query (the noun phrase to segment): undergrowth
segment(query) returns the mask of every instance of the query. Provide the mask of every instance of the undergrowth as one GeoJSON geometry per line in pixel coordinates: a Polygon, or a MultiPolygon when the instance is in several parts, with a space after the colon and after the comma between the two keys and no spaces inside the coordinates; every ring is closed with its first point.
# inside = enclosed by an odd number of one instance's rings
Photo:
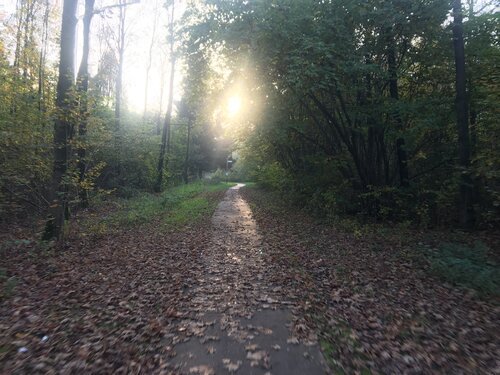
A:
{"type": "Polygon", "coordinates": [[[453,284],[468,287],[476,290],[483,295],[487,295],[500,296],[500,266],[489,257],[489,249],[484,243],[477,241],[472,247],[465,244],[451,243],[440,244],[439,248],[433,251],[427,249],[426,253],[430,262],[430,271],[439,277],[453,284]]]}
{"type": "Polygon", "coordinates": [[[120,199],[115,202],[116,209],[107,216],[96,220],[92,220],[88,226],[91,233],[97,234],[105,232],[111,228],[126,227],[130,227],[145,224],[157,219],[161,220],[165,226],[170,227],[182,226],[200,219],[214,210],[218,202],[210,198],[210,194],[216,192],[225,190],[235,184],[225,182],[211,183],[198,182],[187,185],[178,186],[167,190],[160,194],[156,194],[144,193],[129,199],[120,199]]]}
{"type": "Polygon", "coordinates": [[[7,269],[3,268],[0,268],[0,301],[1,301],[8,298],[13,294],[14,290],[17,285],[18,281],[14,276],[8,278],[7,269]]]}
{"type": "MultiPolygon", "coordinates": [[[[259,197],[266,209],[277,215],[288,215],[288,212],[299,212],[326,227],[333,227],[340,232],[352,234],[358,240],[369,240],[371,251],[382,252],[391,249],[391,255],[397,255],[407,261],[411,261],[415,266],[429,264],[428,271],[442,280],[457,286],[467,287],[476,290],[481,297],[500,296],[500,266],[492,259],[488,246],[477,240],[473,246],[466,245],[471,240],[461,232],[445,231],[417,230],[411,226],[409,222],[396,223],[391,226],[381,223],[363,223],[351,217],[341,217],[327,220],[318,218],[303,209],[293,207],[275,192],[259,190],[259,197]],[[446,242],[441,241],[444,235],[446,242]]],[[[256,209],[255,204],[251,204],[252,208],[256,209]]]]}

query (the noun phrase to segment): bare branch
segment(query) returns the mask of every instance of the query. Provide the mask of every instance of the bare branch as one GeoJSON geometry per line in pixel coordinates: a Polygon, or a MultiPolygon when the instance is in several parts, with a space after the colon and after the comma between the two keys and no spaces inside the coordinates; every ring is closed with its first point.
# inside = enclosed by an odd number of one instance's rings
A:
{"type": "Polygon", "coordinates": [[[119,4],[112,5],[101,8],[94,11],[94,14],[98,14],[103,13],[111,9],[123,7],[125,7],[129,5],[132,5],[140,3],[140,0],[134,0],[132,1],[127,3],[119,4]]]}

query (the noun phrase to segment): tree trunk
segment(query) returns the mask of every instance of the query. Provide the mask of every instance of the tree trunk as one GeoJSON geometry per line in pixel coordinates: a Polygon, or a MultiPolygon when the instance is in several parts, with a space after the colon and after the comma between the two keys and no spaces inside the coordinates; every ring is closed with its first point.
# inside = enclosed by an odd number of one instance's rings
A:
{"type": "Polygon", "coordinates": [[[165,72],[164,63],[165,61],[163,52],[161,52],[161,63],[160,84],[160,89],[159,108],[159,112],[156,125],[156,135],[160,135],[161,133],[161,115],[163,111],[163,107],[165,79],[165,72]]]}
{"type": "Polygon", "coordinates": [[[48,26],[49,19],[50,7],[49,0],[45,0],[45,10],[43,20],[42,34],[42,38],[39,56],[39,61],[38,84],[38,108],[41,113],[45,111],[44,105],[45,87],[45,64],[47,51],[48,41],[48,34],[49,24],[48,26]]]}
{"type": "Polygon", "coordinates": [[[16,73],[19,74],[19,66],[21,50],[21,44],[23,25],[24,9],[22,0],[18,0],[16,4],[16,16],[17,20],[16,33],[16,44],[15,48],[13,65],[16,69],[16,73]]]}
{"type": "Polygon", "coordinates": [[[150,72],[152,64],[152,57],[155,39],[156,34],[156,30],[158,19],[158,13],[159,11],[157,2],[155,5],[155,12],[152,32],[151,41],[149,46],[148,57],[148,61],[146,69],[145,86],[144,106],[143,115],[143,119],[144,123],[146,122],[147,112],[148,99],[149,81],[150,72]]]}
{"type": "MultiPolygon", "coordinates": [[[[16,41],[14,55],[13,65],[16,79],[20,77],[21,73],[20,64],[20,58],[22,50],[21,44],[22,36],[23,25],[24,13],[24,5],[22,0],[18,0],[16,4],[16,17],[17,21],[16,30],[16,41]]],[[[9,113],[13,114],[17,112],[17,103],[18,99],[15,91],[11,97],[12,99],[10,108],[9,113]]]]}
{"type": "Polygon", "coordinates": [[[88,61],[90,49],[90,29],[91,23],[94,13],[94,6],[95,0],[85,0],[85,13],[83,19],[83,47],[82,56],[77,78],[77,90],[80,102],[78,133],[79,139],[77,155],[78,160],[77,165],[79,176],[80,187],[79,192],[80,204],[83,208],[88,207],[88,191],[82,185],[85,179],[87,165],[86,164],[86,149],[85,140],[87,132],[88,114],[88,88],[89,82],[88,61]]]}
{"type": "Polygon", "coordinates": [[[192,122],[192,118],[190,115],[188,119],[187,129],[187,133],[186,150],[184,166],[183,176],[185,184],[189,184],[189,172],[188,174],[189,168],[189,162],[190,144],[191,132],[192,122]]]}
{"type": "Polygon", "coordinates": [[[125,51],[125,26],[126,10],[124,0],[120,0],[119,15],[119,29],[118,52],[119,57],[118,66],[118,70],[116,78],[115,97],[115,144],[117,155],[117,172],[120,181],[121,171],[121,150],[122,146],[121,133],[122,132],[121,125],[121,111],[122,99],[123,83],[122,85],[123,77],[124,51],[125,51]]]}
{"type": "Polygon", "coordinates": [[[67,187],[64,180],[64,176],[67,170],[68,160],[70,153],[70,145],[69,140],[72,125],[70,119],[70,114],[72,105],[71,94],[71,90],[74,84],[74,70],[75,60],[74,56],[76,29],[77,22],[76,13],[78,0],[65,0],[63,7],[60,48],[59,78],[58,76],[56,105],[58,110],[58,114],[54,123],[54,161],[52,181],[52,199],[49,216],[45,229],[43,237],[44,240],[57,239],[61,238],[65,219],[65,215],[67,207],[67,187]]]}
{"type": "Polygon", "coordinates": [[[173,91],[175,67],[174,44],[174,31],[173,29],[174,19],[175,1],[173,1],[171,6],[172,6],[171,16],[169,28],[170,34],[170,55],[171,63],[169,89],[169,97],[162,135],[162,139],[157,170],[157,180],[155,186],[155,191],[159,193],[162,189],[163,179],[163,173],[165,161],[165,153],[168,156],[170,145],[170,138],[171,122],[173,102],[173,91]]]}
{"type": "Polygon", "coordinates": [[[458,149],[459,163],[461,171],[460,182],[460,198],[459,217],[461,226],[467,230],[472,229],[474,225],[474,214],[472,202],[473,196],[472,181],[469,170],[470,164],[470,142],[466,88],[465,56],[463,34],[463,17],[461,0],[453,0],[453,39],[455,60],[456,72],[456,107],[458,138],[458,149]]]}
{"type": "MultiPolygon", "coordinates": [[[[398,134],[396,141],[396,150],[400,183],[403,188],[409,186],[409,178],[407,154],[405,147],[405,141],[401,134],[403,127],[403,123],[398,109],[396,109],[393,116],[395,120],[398,134]]],[[[388,33],[388,43],[387,56],[389,79],[389,86],[390,96],[395,105],[399,101],[398,80],[397,74],[396,55],[394,41],[391,30],[388,33]]]]}
{"type": "Polygon", "coordinates": [[[24,2],[26,7],[26,14],[24,24],[24,35],[23,46],[20,57],[21,59],[22,76],[24,80],[24,83],[29,85],[28,78],[28,74],[30,71],[31,60],[30,48],[33,44],[33,34],[35,19],[35,5],[36,5],[34,0],[29,0],[24,2]]]}

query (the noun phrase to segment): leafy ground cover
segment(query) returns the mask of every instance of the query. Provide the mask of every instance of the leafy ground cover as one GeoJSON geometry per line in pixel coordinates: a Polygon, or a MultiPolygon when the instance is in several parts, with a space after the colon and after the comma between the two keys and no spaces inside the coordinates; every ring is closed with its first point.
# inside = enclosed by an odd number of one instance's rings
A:
{"type": "MultiPolygon", "coordinates": [[[[213,218],[209,221],[212,213],[205,210],[199,219],[185,226],[165,227],[163,213],[139,226],[122,226],[117,230],[105,231],[98,236],[69,238],[65,250],[51,253],[29,248],[30,243],[23,243],[8,252],[0,266],[7,270],[5,277],[15,277],[18,283],[12,294],[4,299],[0,309],[0,363],[7,373],[114,373],[214,374],[214,368],[219,373],[245,373],[266,374],[272,368],[276,374],[321,374],[323,363],[315,334],[296,316],[291,319],[290,307],[296,303],[282,298],[285,287],[271,283],[273,268],[268,266],[269,259],[248,206],[234,189],[226,195],[213,218]],[[199,363],[200,358],[207,362],[199,363]]],[[[222,191],[207,193],[211,203],[220,202],[222,191]]],[[[199,199],[196,193],[178,203],[182,212],[184,204],[199,199]]]]}
{"type": "Polygon", "coordinates": [[[490,254],[490,249],[481,242],[477,242],[472,246],[459,243],[444,243],[436,249],[431,250],[427,249],[426,256],[428,257],[430,265],[430,271],[442,279],[455,284],[475,289],[485,298],[493,297],[496,298],[500,297],[500,267],[490,254]]]}
{"type": "MultiPolygon", "coordinates": [[[[0,368],[7,373],[75,373],[80,372],[119,373],[162,371],[168,373],[172,371],[167,362],[172,355],[172,341],[179,325],[173,321],[182,315],[176,310],[184,290],[192,285],[201,268],[199,257],[200,248],[209,241],[210,218],[227,185],[197,185],[178,188],[158,196],[142,196],[118,206],[103,205],[100,210],[86,213],[98,217],[105,217],[101,222],[112,223],[96,235],[70,237],[62,250],[43,249],[35,240],[12,240],[4,244],[0,260],[0,286],[3,290],[0,310],[0,368]],[[160,211],[152,202],[166,202],[160,211]],[[197,218],[185,226],[185,217],[197,218]],[[124,217],[131,217],[134,222],[128,223],[124,217]]],[[[81,217],[80,225],[93,224],[97,219],[81,217]]]]}
{"type": "MultiPolygon", "coordinates": [[[[320,343],[334,373],[472,373],[496,373],[499,369],[500,361],[498,332],[500,328],[498,297],[490,295],[479,295],[476,291],[444,282],[434,260],[426,259],[419,248],[425,243],[429,249],[444,240],[443,233],[421,233],[408,229],[402,230],[382,228],[378,231],[373,227],[367,230],[360,228],[350,231],[336,229],[284,204],[277,196],[257,189],[243,189],[242,195],[250,204],[262,235],[270,249],[270,266],[275,268],[273,282],[288,285],[300,294],[302,313],[308,323],[319,331],[320,343]]],[[[439,259],[450,259],[444,251],[439,259]]]]}
{"type": "Polygon", "coordinates": [[[86,224],[92,227],[130,227],[140,225],[151,222],[153,220],[161,220],[168,226],[182,226],[189,222],[193,222],[213,212],[218,201],[210,199],[211,194],[223,191],[235,184],[233,183],[221,182],[215,183],[198,182],[187,185],[181,185],[170,189],[160,194],[144,193],[130,199],[116,199],[111,201],[111,212],[102,218],[102,211],[97,211],[93,219],[88,220],[86,224]]]}
{"type": "MultiPolygon", "coordinates": [[[[444,239],[438,235],[413,233],[409,228],[398,230],[357,227],[352,231],[337,229],[283,203],[277,196],[252,187],[231,195],[235,200],[209,220],[225,192],[212,185],[208,190],[188,187],[182,198],[171,198],[165,209],[141,207],[140,200],[163,201],[164,196],[139,197],[128,205],[101,206],[87,222],[83,218],[74,225],[84,226],[99,220],[107,225],[98,235],[71,236],[60,251],[41,248],[35,241],[17,239],[2,249],[0,260],[0,283],[3,289],[0,310],[0,366],[5,373],[184,373],[211,374],[214,368],[243,373],[248,369],[273,372],[273,361],[294,348],[305,363],[316,356],[312,350],[302,357],[304,345],[319,343],[333,373],[497,373],[499,366],[499,308],[497,296],[445,282],[435,268],[435,259],[421,257],[423,252],[435,253],[444,239]],[[241,316],[269,316],[278,311],[289,311],[293,315],[289,326],[279,338],[266,325],[268,318],[258,323],[242,324],[241,316]],[[238,348],[225,335],[250,341],[232,358],[223,356],[224,347],[238,348]],[[208,359],[219,358],[217,366],[195,363],[190,354],[195,347],[208,359]],[[152,214],[130,226],[120,220],[133,210],[152,214]],[[198,219],[182,225],[183,220],[168,221],[176,211],[187,217],[199,213],[198,219]],[[273,344],[270,350],[256,349],[258,345],[273,344]],[[240,212],[241,216],[227,217],[229,212],[240,212]],[[247,201],[253,212],[246,209],[247,201]]],[[[460,255],[455,246],[448,252],[442,251],[444,262],[460,255]]],[[[475,258],[472,264],[483,269],[489,254],[475,258]]],[[[287,319],[279,314],[273,317],[282,324],[287,319]]]]}

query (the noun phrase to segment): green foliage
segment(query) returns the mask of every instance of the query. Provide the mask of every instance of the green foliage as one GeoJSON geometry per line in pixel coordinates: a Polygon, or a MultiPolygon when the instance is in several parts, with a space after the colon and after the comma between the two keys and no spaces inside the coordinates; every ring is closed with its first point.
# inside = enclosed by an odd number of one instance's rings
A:
{"type": "Polygon", "coordinates": [[[15,287],[17,286],[18,282],[17,278],[13,276],[12,277],[8,277],[7,272],[7,270],[3,268],[0,268],[0,301],[4,299],[6,299],[13,295],[15,287]]]}
{"type": "MultiPolygon", "coordinates": [[[[317,1],[313,0],[261,2],[207,0],[193,3],[185,13],[178,36],[186,64],[182,103],[177,108],[170,135],[170,148],[166,155],[164,189],[179,184],[187,173],[187,181],[200,180],[205,172],[216,170],[212,181],[253,180],[322,216],[354,215],[363,220],[412,222],[422,226],[454,225],[458,203],[457,192],[462,171],[456,167],[457,143],[454,114],[454,58],[450,43],[449,2],[434,0],[413,0],[354,2],[350,0],[317,1]],[[238,161],[226,177],[226,162],[235,142],[231,141],[219,103],[224,102],[227,89],[241,85],[247,108],[237,132],[238,161]],[[410,187],[400,188],[397,143],[404,138],[410,174],[410,187]],[[389,62],[390,51],[398,61],[392,72],[389,62]],[[188,119],[190,134],[188,150],[188,119]]],[[[134,114],[122,106],[118,130],[114,111],[117,58],[114,50],[106,48],[99,57],[98,73],[90,79],[89,90],[84,96],[74,96],[75,103],[88,99],[87,134],[78,135],[79,108],[60,115],[55,110],[56,65],[42,56],[57,45],[55,8],[38,1],[21,2],[0,41],[0,221],[26,217],[26,212],[46,213],[50,198],[53,151],[53,119],[58,115],[68,116],[74,122],[66,185],[72,211],[82,203],[81,191],[86,192],[91,202],[110,192],[124,198],[140,197],[154,189],[161,137],[157,130],[164,114],[134,114]],[[81,181],[78,163],[84,161],[86,177],[81,181]],[[49,11],[48,26],[41,21],[45,10],[49,11]],[[83,160],[76,154],[77,148],[86,148],[83,160]],[[39,39],[45,29],[49,40],[39,39]]],[[[472,148],[471,173],[476,194],[475,205],[479,227],[494,227],[500,221],[500,159],[497,103],[500,99],[498,65],[500,50],[498,42],[499,12],[492,11],[466,17],[465,31],[472,148]]],[[[141,220],[139,209],[134,220],[141,220]]]]}
{"type": "Polygon", "coordinates": [[[273,163],[264,165],[258,169],[254,173],[254,178],[257,183],[263,187],[277,190],[282,191],[288,187],[289,181],[288,173],[284,168],[280,166],[278,162],[273,163]]]}
{"type": "Polygon", "coordinates": [[[51,22],[54,16],[48,11],[52,8],[48,3],[37,0],[17,3],[14,14],[4,20],[0,40],[0,214],[0,221],[13,220],[24,217],[27,207],[31,213],[42,213],[46,207],[46,195],[52,169],[51,161],[52,121],[54,114],[54,99],[56,70],[53,64],[46,63],[46,52],[42,52],[43,48],[53,48],[57,33],[49,32],[50,26],[40,20],[45,13],[51,22]],[[47,32],[46,38],[41,37],[47,32]]]}
{"type": "Polygon", "coordinates": [[[198,182],[186,185],[182,185],[168,189],[160,194],[142,193],[130,199],[120,199],[115,202],[117,209],[105,218],[101,220],[91,221],[85,224],[89,232],[99,234],[107,231],[107,228],[114,228],[135,226],[145,224],[155,220],[160,220],[165,226],[170,227],[181,226],[208,216],[214,211],[217,202],[210,198],[210,193],[224,190],[233,185],[229,183],[210,183],[198,182]]]}
{"type": "Polygon", "coordinates": [[[500,295],[500,266],[490,258],[490,250],[486,245],[480,242],[477,242],[471,247],[464,244],[450,243],[442,244],[436,251],[427,251],[430,261],[430,268],[431,272],[451,283],[468,287],[475,289],[485,295],[500,295]]]}
{"type": "Polygon", "coordinates": [[[210,181],[214,183],[219,183],[223,181],[227,181],[228,177],[228,175],[226,171],[220,168],[219,168],[209,176],[209,181],[210,181]]]}
{"type": "Polygon", "coordinates": [[[210,200],[205,196],[197,196],[181,202],[173,209],[169,213],[165,218],[165,223],[169,226],[181,226],[199,221],[202,217],[209,217],[213,212],[215,210],[216,202],[210,200]]]}
{"type": "MultiPolygon", "coordinates": [[[[460,175],[464,172],[457,167],[457,135],[454,115],[454,82],[455,76],[453,50],[450,44],[451,28],[447,20],[450,4],[438,0],[353,2],[348,0],[321,2],[309,0],[298,2],[277,1],[270,7],[266,2],[209,2],[213,8],[193,7],[187,14],[188,52],[208,62],[215,53],[233,70],[228,85],[236,78],[252,83],[252,77],[261,77],[249,87],[252,94],[262,94],[259,117],[250,120],[240,136],[242,156],[237,167],[246,176],[269,188],[275,189],[319,214],[330,216],[352,214],[376,220],[411,221],[423,227],[456,224],[460,175]],[[410,187],[402,187],[400,170],[405,163],[409,170],[410,187]],[[400,164],[397,148],[402,139],[408,162],[400,164]],[[390,67],[390,51],[397,63],[390,67]]],[[[465,27],[466,31],[468,81],[474,157],[470,171],[475,177],[475,200],[479,226],[494,226],[499,219],[498,186],[498,122],[495,108],[499,93],[497,66],[498,54],[498,12],[468,17],[465,27]]],[[[203,70],[216,78],[218,73],[207,68],[203,70]]]]}

